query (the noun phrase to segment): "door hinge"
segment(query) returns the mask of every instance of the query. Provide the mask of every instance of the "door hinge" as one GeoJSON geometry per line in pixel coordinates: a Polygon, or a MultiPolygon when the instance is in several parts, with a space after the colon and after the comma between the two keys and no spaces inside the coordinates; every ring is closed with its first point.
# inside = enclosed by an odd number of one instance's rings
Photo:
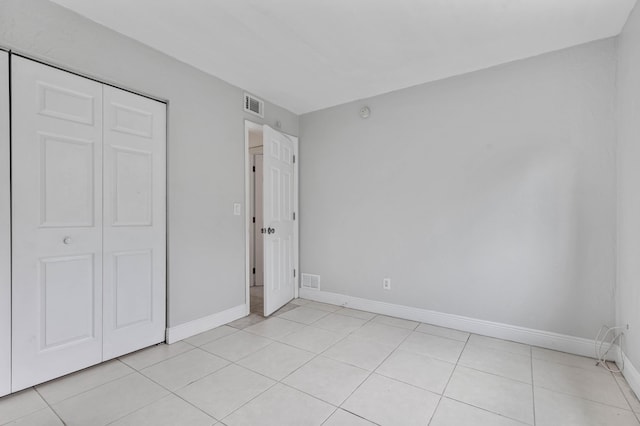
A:
{"type": "Polygon", "coordinates": [[[256,170],[255,166],[253,166],[252,169],[253,172],[257,171],[256,170]]]}
{"type": "Polygon", "coordinates": [[[296,220],[296,214],[297,213],[293,212],[293,220],[296,220]]]}
{"type": "Polygon", "coordinates": [[[293,276],[295,279],[296,275],[296,269],[294,269],[293,272],[293,276]]]}
{"type": "Polygon", "coordinates": [[[296,157],[297,156],[293,155],[293,162],[295,165],[296,161],[296,157]]]}
{"type": "Polygon", "coordinates": [[[253,268],[252,273],[255,274],[256,272],[256,268],[253,268]]]}
{"type": "Polygon", "coordinates": [[[254,216],[253,218],[253,223],[257,222],[256,221],[256,219],[254,216]]]}

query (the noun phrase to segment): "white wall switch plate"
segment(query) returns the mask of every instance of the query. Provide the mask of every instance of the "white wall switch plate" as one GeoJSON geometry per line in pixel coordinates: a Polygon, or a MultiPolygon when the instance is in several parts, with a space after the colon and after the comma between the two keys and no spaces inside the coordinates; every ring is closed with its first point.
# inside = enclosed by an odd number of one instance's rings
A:
{"type": "Polygon", "coordinates": [[[234,215],[238,215],[237,216],[241,215],[241,204],[239,203],[234,203],[233,207],[233,211],[234,215]]]}

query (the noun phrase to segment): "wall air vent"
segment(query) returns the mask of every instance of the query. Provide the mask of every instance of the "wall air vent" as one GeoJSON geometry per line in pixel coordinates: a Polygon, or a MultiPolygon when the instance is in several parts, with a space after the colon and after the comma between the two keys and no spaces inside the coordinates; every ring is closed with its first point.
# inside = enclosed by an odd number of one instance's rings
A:
{"type": "Polygon", "coordinates": [[[316,290],[320,290],[320,276],[318,275],[309,274],[303,273],[301,277],[301,287],[304,288],[316,290]]]}
{"type": "Polygon", "coordinates": [[[264,101],[261,100],[249,94],[245,93],[244,96],[244,111],[248,112],[258,116],[264,119],[264,101]]]}

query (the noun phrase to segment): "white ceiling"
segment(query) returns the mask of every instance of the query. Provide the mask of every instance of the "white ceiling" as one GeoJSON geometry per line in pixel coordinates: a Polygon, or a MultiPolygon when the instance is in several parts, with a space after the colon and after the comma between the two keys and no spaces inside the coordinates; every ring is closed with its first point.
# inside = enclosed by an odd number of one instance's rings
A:
{"type": "Polygon", "coordinates": [[[299,114],[487,67],[619,34],[636,0],[90,0],[51,0],[95,21],[299,114]]]}

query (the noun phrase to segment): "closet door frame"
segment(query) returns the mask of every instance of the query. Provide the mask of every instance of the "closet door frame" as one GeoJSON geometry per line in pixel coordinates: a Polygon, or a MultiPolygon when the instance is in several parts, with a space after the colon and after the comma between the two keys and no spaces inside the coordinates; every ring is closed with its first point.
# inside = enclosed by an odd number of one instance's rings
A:
{"type": "Polygon", "coordinates": [[[10,146],[9,105],[9,53],[0,49],[0,397],[10,393],[11,389],[11,243],[10,176],[10,146]]]}

